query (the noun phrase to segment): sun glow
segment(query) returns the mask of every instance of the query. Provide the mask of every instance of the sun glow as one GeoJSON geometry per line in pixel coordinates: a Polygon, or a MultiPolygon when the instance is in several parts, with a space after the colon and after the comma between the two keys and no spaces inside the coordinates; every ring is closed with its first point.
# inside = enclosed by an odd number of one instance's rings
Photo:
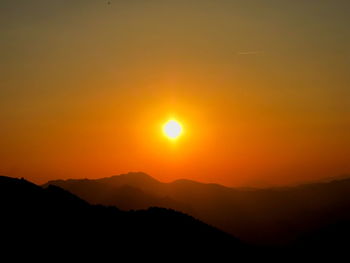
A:
{"type": "Polygon", "coordinates": [[[166,122],[163,127],[163,132],[166,137],[173,140],[178,138],[183,132],[182,125],[177,121],[173,119],[166,122]]]}

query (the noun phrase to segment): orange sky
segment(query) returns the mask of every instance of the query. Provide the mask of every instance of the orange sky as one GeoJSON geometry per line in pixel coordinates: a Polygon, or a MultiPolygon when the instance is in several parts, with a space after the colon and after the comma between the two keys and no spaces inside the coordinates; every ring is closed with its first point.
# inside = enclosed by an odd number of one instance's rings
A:
{"type": "Polygon", "coordinates": [[[103,177],[131,171],[143,171],[162,181],[169,181],[184,178],[233,186],[262,186],[295,183],[350,173],[350,134],[349,21],[346,11],[350,5],[344,1],[322,1],[318,4],[268,0],[262,7],[257,0],[255,5],[240,1],[188,1],[114,2],[110,5],[92,0],[70,3],[36,0],[32,1],[5,1],[0,4],[1,29],[4,33],[0,48],[1,61],[0,66],[0,173],[12,176],[22,176],[38,183],[59,178],[103,177]],[[162,135],[161,126],[172,116],[182,122],[185,132],[176,142],[169,141],[162,135]]]}

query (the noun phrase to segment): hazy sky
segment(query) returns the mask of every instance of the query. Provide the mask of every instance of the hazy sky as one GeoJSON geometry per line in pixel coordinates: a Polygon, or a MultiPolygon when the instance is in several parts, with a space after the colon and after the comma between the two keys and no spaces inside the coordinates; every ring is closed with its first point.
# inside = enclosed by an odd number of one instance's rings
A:
{"type": "Polygon", "coordinates": [[[101,177],[131,171],[144,171],[162,181],[169,181],[181,178],[220,183],[232,186],[249,185],[258,186],[294,183],[350,173],[350,1],[346,0],[172,0],[111,0],[109,5],[105,0],[0,0],[0,173],[13,176],[22,176],[39,183],[56,178],[101,177]],[[174,117],[183,123],[185,134],[175,143],[168,141],[161,133],[161,126],[169,117],[174,117]]]}

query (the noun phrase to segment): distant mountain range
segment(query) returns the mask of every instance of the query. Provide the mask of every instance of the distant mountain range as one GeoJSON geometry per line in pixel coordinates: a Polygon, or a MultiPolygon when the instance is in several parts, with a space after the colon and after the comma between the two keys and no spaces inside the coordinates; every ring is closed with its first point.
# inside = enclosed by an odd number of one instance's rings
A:
{"type": "MultiPolygon", "coordinates": [[[[44,188],[31,183],[23,179],[17,179],[0,176],[1,246],[0,250],[3,258],[5,252],[14,251],[9,254],[12,261],[18,256],[23,255],[27,260],[29,255],[34,255],[36,259],[44,259],[49,262],[59,256],[64,256],[63,260],[72,259],[73,254],[81,260],[97,256],[99,263],[105,257],[119,261],[124,255],[130,260],[137,255],[145,259],[160,259],[165,262],[175,258],[186,258],[193,257],[197,259],[228,257],[243,255],[249,247],[230,235],[216,229],[197,220],[192,217],[176,211],[162,208],[152,208],[144,210],[126,212],[113,207],[90,204],[76,196],[56,186],[50,185],[44,188]],[[43,253],[50,255],[49,258],[45,258],[43,253]]],[[[124,177],[135,181],[152,179],[142,175],[124,177]]],[[[129,190],[124,187],[121,191],[128,192],[129,190]]],[[[92,187],[87,191],[94,191],[92,187]]],[[[131,194],[135,190],[130,188],[131,194]]],[[[102,187],[97,190],[102,192],[102,187]]]]}
{"type": "Polygon", "coordinates": [[[79,262],[93,259],[98,262],[121,261],[149,260],[158,262],[179,261],[242,262],[262,261],[267,259],[271,262],[294,262],[300,259],[328,259],[335,263],[339,259],[347,259],[350,233],[349,191],[350,180],[346,179],[332,182],[307,185],[297,187],[260,190],[237,190],[213,184],[203,184],[185,180],[181,180],[168,184],[161,183],[142,173],[132,173],[98,180],[72,180],[51,182],[42,187],[21,179],[0,176],[0,211],[1,241],[0,252],[4,258],[9,258],[13,261],[27,259],[44,260],[49,262],[53,259],[65,261],[74,259],[79,262]],[[161,204],[189,209],[198,215],[226,226],[259,245],[253,245],[198,220],[193,217],[171,209],[153,207],[141,210],[123,211],[114,206],[91,204],[70,192],[78,192],[92,203],[119,203],[134,209],[155,204],[161,204]],[[65,186],[69,191],[55,185],[65,186]]]}
{"type": "Polygon", "coordinates": [[[146,209],[150,207],[160,207],[169,208],[189,214],[203,221],[237,237],[246,242],[258,245],[278,245],[293,244],[301,239],[305,240],[307,235],[313,233],[320,233],[326,228],[330,229],[340,222],[344,223],[350,221],[350,179],[344,178],[329,182],[308,184],[299,186],[264,189],[234,189],[215,184],[207,184],[186,180],[180,180],[169,183],[162,183],[143,173],[131,173],[94,180],[85,179],[81,180],[60,180],[48,182],[45,186],[53,185],[58,186],[76,195],[92,204],[112,205],[124,210],[146,209]]]}

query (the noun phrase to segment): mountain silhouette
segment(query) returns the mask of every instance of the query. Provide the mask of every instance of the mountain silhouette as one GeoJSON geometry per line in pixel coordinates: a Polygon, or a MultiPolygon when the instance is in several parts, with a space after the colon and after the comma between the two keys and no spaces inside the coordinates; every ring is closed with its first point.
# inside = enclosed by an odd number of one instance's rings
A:
{"type": "Polygon", "coordinates": [[[1,224],[2,228],[1,237],[5,244],[2,248],[4,252],[13,249],[20,252],[12,255],[24,253],[37,253],[43,251],[57,255],[74,255],[88,258],[93,255],[119,257],[122,255],[131,257],[140,254],[145,258],[156,258],[165,253],[170,257],[187,257],[192,256],[198,258],[245,255],[248,247],[234,237],[184,214],[173,210],[161,208],[150,208],[146,210],[132,211],[122,211],[116,208],[99,205],[92,205],[69,192],[57,186],[50,185],[44,188],[31,183],[23,179],[18,179],[0,176],[0,196],[1,224]]]}
{"type": "MultiPolygon", "coordinates": [[[[271,207],[282,209],[271,216],[274,221],[279,213],[290,217],[288,222],[296,221],[290,231],[299,231],[295,239],[284,246],[269,246],[268,242],[257,246],[253,246],[183,213],[170,209],[153,207],[148,209],[123,211],[114,206],[107,206],[91,204],[68,191],[51,184],[41,187],[22,179],[0,176],[0,196],[2,255],[9,254],[13,260],[21,256],[35,259],[42,258],[44,253],[61,260],[74,259],[78,261],[95,259],[100,262],[108,261],[112,258],[132,261],[136,259],[159,261],[181,260],[188,261],[202,261],[206,260],[218,262],[267,259],[271,262],[294,261],[302,258],[307,259],[328,258],[333,260],[347,255],[348,241],[350,234],[350,222],[348,202],[345,193],[348,193],[348,180],[288,188],[243,191],[234,197],[245,197],[235,202],[249,205],[245,195],[253,194],[257,196],[249,200],[256,202],[264,193],[265,197],[258,205],[271,201],[271,194],[275,199],[275,203],[258,209],[261,211],[271,211],[271,207]],[[324,196],[325,192],[336,194],[332,196],[324,196]],[[295,205],[282,208],[282,204],[295,205]],[[307,200],[301,204],[299,200],[307,200]],[[314,209],[310,210],[311,205],[314,209]]],[[[170,184],[163,184],[145,176],[138,177],[133,175],[131,182],[140,177],[155,185],[172,187],[172,192],[168,189],[168,193],[179,191],[178,195],[187,198],[195,196],[199,202],[201,194],[218,198],[211,203],[207,203],[208,209],[221,198],[232,197],[231,189],[217,185],[203,184],[185,180],[179,180],[170,184]]],[[[124,196],[123,191],[129,194],[139,196],[138,188],[125,184],[129,175],[123,175],[121,185],[117,176],[101,179],[104,184],[111,180],[121,189],[119,198],[124,196]]],[[[255,227],[251,220],[243,227],[259,229],[259,220],[269,218],[269,214],[258,215],[255,227]]],[[[82,180],[91,190],[96,180],[82,180]]],[[[250,213],[240,214],[236,211],[238,220],[234,224],[250,213]]],[[[80,184],[80,180],[67,180],[76,187],[80,184]]],[[[277,228],[286,223],[281,221],[277,228]]],[[[56,181],[62,184],[67,181],[56,181]]],[[[166,191],[160,187],[158,191],[166,191]]],[[[255,235],[262,235],[258,231],[255,235]]]]}
{"type": "Polygon", "coordinates": [[[224,231],[236,236],[246,242],[258,245],[270,246],[291,244],[306,237],[307,233],[315,233],[339,222],[350,220],[350,178],[323,183],[316,183],[292,187],[284,187],[264,189],[236,189],[214,184],[207,184],[186,180],[180,180],[170,183],[162,183],[143,173],[130,173],[122,175],[93,180],[66,180],[50,181],[46,185],[55,185],[63,188],[73,193],[92,204],[116,205],[126,210],[159,206],[178,210],[191,215],[224,231]]]}
{"type": "Polygon", "coordinates": [[[186,203],[177,201],[165,195],[157,195],[158,192],[162,191],[162,183],[143,173],[131,173],[118,176],[113,176],[109,178],[104,178],[97,180],[90,180],[86,179],[80,180],[64,180],[51,181],[43,186],[51,185],[55,185],[63,188],[73,193],[92,204],[100,204],[116,206],[123,210],[131,210],[146,209],[150,207],[165,207],[184,212],[193,214],[192,210],[186,203]]]}

